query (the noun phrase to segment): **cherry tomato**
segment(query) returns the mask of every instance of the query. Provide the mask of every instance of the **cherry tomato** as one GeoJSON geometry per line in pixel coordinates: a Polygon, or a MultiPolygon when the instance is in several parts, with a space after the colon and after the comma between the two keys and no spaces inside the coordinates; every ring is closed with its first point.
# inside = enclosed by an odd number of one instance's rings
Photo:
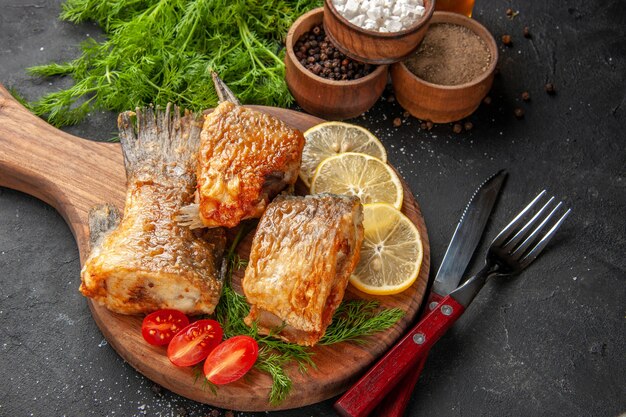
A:
{"type": "Polygon", "coordinates": [[[175,334],[189,324],[189,320],[184,313],[173,309],[161,309],[150,314],[145,317],[142,324],[142,334],[145,340],[150,344],[159,346],[168,344],[171,341],[175,334]]]}
{"type": "Polygon", "coordinates": [[[204,365],[204,373],[206,378],[211,382],[215,384],[226,384],[237,380],[250,370],[256,361],[258,356],[258,344],[252,337],[240,335],[230,338],[218,345],[209,355],[204,365]]]}
{"type": "Polygon", "coordinates": [[[223,334],[222,328],[217,321],[206,319],[202,319],[190,324],[177,333],[171,341],[168,347],[167,352],[168,357],[173,364],[179,366],[192,366],[204,360],[211,351],[221,342],[223,334]]]}

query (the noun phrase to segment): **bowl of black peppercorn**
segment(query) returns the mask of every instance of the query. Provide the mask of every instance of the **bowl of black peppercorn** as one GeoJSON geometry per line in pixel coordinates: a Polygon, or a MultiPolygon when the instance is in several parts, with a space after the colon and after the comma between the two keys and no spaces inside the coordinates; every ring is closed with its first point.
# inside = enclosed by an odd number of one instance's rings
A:
{"type": "Polygon", "coordinates": [[[373,65],[357,61],[340,52],[325,33],[323,22],[323,8],[317,8],[301,16],[292,26],[287,34],[285,59],[286,71],[286,82],[297,103],[307,112],[326,119],[339,120],[356,117],[372,107],[382,93],[387,82],[388,70],[387,65],[373,65]]]}

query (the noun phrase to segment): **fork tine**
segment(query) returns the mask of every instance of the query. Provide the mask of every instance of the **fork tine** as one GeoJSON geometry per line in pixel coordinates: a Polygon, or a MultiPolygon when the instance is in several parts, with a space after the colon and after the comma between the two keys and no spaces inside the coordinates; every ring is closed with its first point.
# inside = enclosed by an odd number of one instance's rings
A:
{"type": "Polygon", "coordinates": [[[525,207],[502,231],[498,234],[492,243],[492,245],[501,246],[510,236],[513,231],[520,225],[522,221],[524,216],[529,212],[540,198],[546,194],[546,190],[543,190],[534,198],[532,202],[525,207]]]}
{"type": "Polygon", "coordinates": [[[539,242],[522,260],[522,267],[524,268],[534,261],[547,245],[566,218],[570,213],[572,209],[568,209],[563,215],[549,231],[539,242]]]}
{"type": "Polygon", "coordinates": [[[559,202],[557,205],[550,213],[532,232],[515,250],[511,252],[512,259],[518,260],[524,255],[526,251],[530,246],[534,244],[537,237],[541,232],[544,227],[550,220],[558,209],[562,206],[562,202],[559,202]]]}
{"type": "Polygon", "coordinates": [[[547,203],[526,223],[514,236],[503,245],[503,248],[512,251],[518,245],[521,240],[525,238],[531,228],[541,217],[555,199],[554,197],[550,197],[547,203]]]}

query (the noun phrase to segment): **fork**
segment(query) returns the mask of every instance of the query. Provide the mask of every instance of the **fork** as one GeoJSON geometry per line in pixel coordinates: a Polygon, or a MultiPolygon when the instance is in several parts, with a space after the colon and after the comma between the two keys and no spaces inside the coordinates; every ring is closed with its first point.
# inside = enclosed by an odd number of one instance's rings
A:
{"type": "Polygon", "coordinates": [[[502,277],[514,275],[520,272],[533,262],[545,248],[572,210],[568,208],[555,222],[556,214],[563,208],[563,202],[554,205],[555,198],[551,197],[525,224],[524,219],[529,216],[537,205],[546,195],[545,189],[536,197],[498,234],[489,247],[486,254],[485,266],[476,274],[448,295],[382,358],[351,388],[334,405],[335,410],[342,416],[363,417],[369,414],[374,408],[418,362],[456,321],[463,313],[484,285],[489,277],[496,276],[502,277]],[[553,224],[548,231],[543,233],[549,224],[553,224]]]}

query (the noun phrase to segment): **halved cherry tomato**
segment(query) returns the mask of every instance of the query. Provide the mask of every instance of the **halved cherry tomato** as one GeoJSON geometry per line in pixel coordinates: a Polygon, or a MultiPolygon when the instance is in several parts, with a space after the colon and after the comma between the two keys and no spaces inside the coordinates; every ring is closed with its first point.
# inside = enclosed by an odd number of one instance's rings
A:
{"type": "Polygon", "coordinates": [[[150,344],[160,346],[168,344],[177,333],[189,324],[189,320],[185,314],[177,310],[171,309],[161,309],[150,314],[145,317],[142,324],[142,334],[145,340],[150,344]]]}
{"type": "Polygon", "coordinates": [[[204,365],[204,373],[206,378],[211,382],[215,384],[226,384],[237,380],[250,370],[256,361],[258,356],[258,344],[254,339],[248,336],[241,335],[230,338],[218,345],[209,355],[204,365]]]}
{"type": "Polygon", "coordinates": [[[173,337],[169,345],[167,351],[168,357],[173,364],[179,366],[192,366],[204,360],[211,351],[221,342],[223,334],[222,328],[216,320],[202,319],[190,324],[173,337]]]}

